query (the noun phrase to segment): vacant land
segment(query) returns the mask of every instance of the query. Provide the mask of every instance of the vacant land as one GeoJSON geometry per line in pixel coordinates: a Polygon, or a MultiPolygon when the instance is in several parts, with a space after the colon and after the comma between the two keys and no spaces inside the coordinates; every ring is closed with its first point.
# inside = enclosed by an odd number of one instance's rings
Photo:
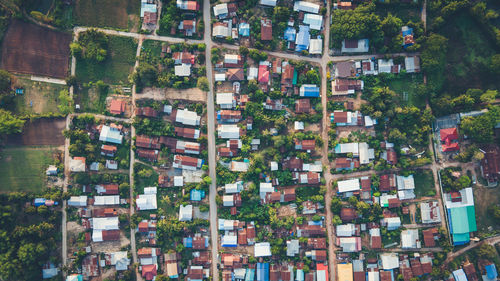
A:
{"type": "Polygon", "coordinates": [[[76,66],[76,75],[79,81],[86,83],[101,80],[109,84],[129,84],[128,77],[132,71],[135,63],[135,58],[137,46],[137,42],[132,38],[113,36],[109,36],[109,42],[108,55],[105,61],[99,63],[89,62],[85,60],[78,60],[76,66]]]}
{"type": "Polygon", "coordinates": [[[408,74],[404,75],[399,75],[393,79],[388,80],[388,84],[389,88],[395,91],[400,97],[402,104],[404,104],[421,108],[425,106],[425,99],[417,95],[417,89],[418,85],[422,84],[423,80],[422,75],[418,74],[408,74]]]}
{"type": "Polygon", "coordinates": [[[43,118],[41,119],[37,119],[31,122],[27,121],[24,126],[22,134],[17,134],[9,135],[7,141],[6,140],[7,145],[27,145],[31,146],[36,145],[51,145],[55,146],[64,145],[65,139],[61,132],[65,129],[65,118],[43,118]]]}
{"type": "Polygon", "coordinates": [[[14,84],[15,88],[24,88],[24,94],[18,95],[14,98],[15,108],[12,109],[15,113],[23,115],[33,113],[39,114],[51,112],[59,112],[57,105],[58,101],[59,92],[67,87],[65,86],[56,84],[33,81],[27,76],[16,76],[14,84]]]}
{"type": "Polygon", "coordinates": [[[414,173],[415,189],[415,195],[418,197],[430,196],[434,196],[435,194],[434,179],[431,171],[429,170],[419,170],[414,173]]]}
{"type": "MultiPolygon", "coordinates": [[[[473,88],[488,89],[500,87],[500,80],[493,73],[489,71],[489,57],[499,50],[495,50],[494,39],[489,37],[481,24],[477,23],[473,17],[467,12],[462,12],[450,19],[448,23],[444,25],[440,33],[448,38],[448,48],[446,65],[446,69],[444,75],[444,92],[450,93],[457,96],[464,93],[466,89],[473,88]]],[[[440,79],[440,77],[436,77],[435,79],[440,79]]]]}
{"type": "Polygon", "coordinates": [[[73,14],[74,20],[77,25],[100,27],[107,27],[123,29],[131,29],[138,24],[141,1],[133,0],[77,0],[75,6],[73,14]]]}
{"type": "Polygon", "coordinates": [[[490,205],[500,203],[500,195],[498,187],[494,188],[488,188],[481,186],[477,186],[473,188],[474,194],[474,200],[476,208],[476,217],[477,221],[478,231],[483,232],[488,232],[487,228],[491,226],[495,229],[500,229],[500,226],[497,224],[492,216],[488,214],[487,210],[490,205]]]}
{"type": "Polygon", "coordinates": [[[68,72],[69,58],[70,53],[69,44],[71,40],[71,35],[66,33],[55,31],[32,24],[23,22],[18,20],[14,20],[9,27],[3,41],[2,52],[1,68],[14,72],[33,74],[43,76],[62,78],[66,77],[68,72]]]}
{"type": "Polygon", "coordinates": [[[419,4],[407,3],[402,3],[398,2],[394,3],[390,3],[376,2],[376,12],[382,19],[388,15],[389,13],[401,19],[405,25],[410,20],[416,23],[420,21],[421,15],[421,7],[419,7],[419,4]]]}
{"type": "Polygon", "coordinates": [[[52,155],[54,152],[54,148],[49,146],[39,147],[29,147],[31,146],[21,147],[17,146],[15,147],[7,147],[0,152],[0,183],[0,192],[23,191],[33,192],[41,190],[44,185],[45,175],[44,177],[45,170],[52,161],[52,155]]]}

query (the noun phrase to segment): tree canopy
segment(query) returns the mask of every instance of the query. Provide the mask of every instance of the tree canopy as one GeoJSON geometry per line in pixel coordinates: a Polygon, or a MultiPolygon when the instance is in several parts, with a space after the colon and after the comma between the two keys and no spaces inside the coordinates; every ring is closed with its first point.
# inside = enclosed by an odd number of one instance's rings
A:
{"type": "Polygon", "coordinates": [[[21,133],[24,125],[25,121],[15,116],[10,112],[6,110],[2,109],[0,109],[0,135],[6,134],[21,133]]]}

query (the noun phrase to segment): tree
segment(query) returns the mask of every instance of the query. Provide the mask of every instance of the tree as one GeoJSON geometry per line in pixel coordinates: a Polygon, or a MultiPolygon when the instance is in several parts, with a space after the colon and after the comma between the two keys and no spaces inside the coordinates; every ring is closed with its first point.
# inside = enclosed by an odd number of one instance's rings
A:
{"type": "Polygon", "coordinates": [[[11,79],[10,75],[6,70],[0,69],[0,95],[8,94],[10,92],[11,88],[11,79]]]}
{"type": "Polygon", "coordinates": [[[0,109],[0,135],[17,133],[21,133],[25,122],[25,120],[20,119],[15,116],[10,112],[3,109],[0,109]]]}
{"type": "Polygon", "coordinates": [[[381,24],[381,28],[384,33],[384,36],[389,37],[393,37],[397,35],[401,32],[401,28],[403,24],[402,20],[395,16],[394,16],[390,13],[388,13],[387,17],[382,20],[381,24]]]}
{"type": "Polygon", "coordinates": [[[247,56],[249,52],[248,48],[244,46],[240,46],[239,49],[240,54],[243,56],[247,56]]]}
{"type": "Polygon", "coordinates": [[[199,77],[197,83],[197,87],[203,91],[209,91],[209,82],[207,78],[205,77],[199,77]]]}
{"type": "Polygon", "coordinates": [[[107,56],[108,41],[109,40],[106,34],[95,29],[88,29],[88,30],[79,34],[79,38],[78,43],[73,42],[69,45],[73,55],[90,61],[97,62],[101,62],[105,60],[107,56]]]}
{"type": "Polygon", "coordinates": [[[467,117],[462,120],[461,125],[462,132],[469,137],[480,143],[489,143],[493,141],[493,128],[495,124],[489,117],[487,114],[475,117],[467,117]]]}
{"type": "MultiPolygon", "coordinates": [[[[500,75],[500,54],[496,54],[491,57],[490,67],[491,66],[492,71],[498,75],[500,75]]],[[[499,33],[500,35],[500,32],[499,33]]]]}
{"type": "Polygon", "coordinates": [[[73,99],[71,98],[69,93],[68,90],[61,90],[59,93],[59,101],[58,108],[60,112],[64,115],[66,115],[72,112],[73,110],[73,99]]]}
{"type": "Polygon", "coordinates": [[[490,104],[494,102],[498,93],[497,90],[487,90],[485,93],[480,96],[480,98],[481,102],[490,104]]]}

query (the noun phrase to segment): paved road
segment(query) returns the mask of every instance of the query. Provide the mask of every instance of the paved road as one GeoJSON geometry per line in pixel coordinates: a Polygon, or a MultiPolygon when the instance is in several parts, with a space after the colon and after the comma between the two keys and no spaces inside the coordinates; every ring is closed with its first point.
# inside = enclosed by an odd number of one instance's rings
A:
{"type": "Polygon", "coordinates": [[[218,281],[219,277],[217,265],[218,263],[218,240],[217,217],[217,207],[215,198],[217,193],[216,173],[215,132],[214,94],[213,75],[213,66],[211,62],[211,51],[212,47],[211,32],[211,25],[210,0],[204,0],[204,7],[203,16],[205,25],[204,36],[204,42],[206,46],[206,64],[207,76],[209,83],[209,91],[207,94],[207,108],[208,152],[209,175],[212,180],[212,184],[210,186],[209,198],[210,212],[210,221],[211,243],[212,271],[211,275],[214,281],[218,281]]]}

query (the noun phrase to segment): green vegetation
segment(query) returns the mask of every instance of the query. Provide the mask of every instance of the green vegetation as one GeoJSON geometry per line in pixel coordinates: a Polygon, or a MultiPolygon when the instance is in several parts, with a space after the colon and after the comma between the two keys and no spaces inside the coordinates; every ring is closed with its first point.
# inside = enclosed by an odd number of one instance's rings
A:
{"type": "Polygon", "coordinates": [[[132,70],[134,65],[137,46],[136,42],[133,38],[114,36],[109,36],[109,39],[106,58],[102,62],[98,63],[82,59],[78,59],[76,66],[76,76],[79,81],[86,83],[101,80],[110,84],[129,84],[128,77],[132,70]]]}
{"type": "Polygon", "coordinates": [[[75,7],[73,13],[74,20],[76,25],[86,26],[105,27],[123,29],[131,29],[139,23],[140,1],[130,0],[76,0],[75,7]]]}
{"type": "Polygon", "coordinates": [[[399,95],[401,100],[401,104],[405,104],[409,106],[415,106],[419,108],[425,107],[425,87],[423,87],[423,76],[420,74],[400,74],[389,80],[387,82],[388,87],[399,95]]]}
{"type": "Polygon", "coordinates": [[[22,132],[22,129],[24,125],[25,121],[16,117],[10,112],[3,109],[0,109],[0,135],[16,133],[18,133],[22,132]]]}
{"type": "Polygon", "coordinates": [[[436,194],[434,186],[434,178],[432,172],[429,170],[419,170],[413,173],[414,177],[415,185],[415,194],[417,198],[418,198],[426,196],[433,196],[436,194]]]}
{"type": "Polygon", "coordinates": [[[458,191],[464,188],[471,187],[471,179],[466,175],[462,173],[461,168],[446,168],[439,171],[441,178],[441,182],[443,191],[447,193],[453,191],[458,191]],[[461,175],[453,175],[454,172],[457,172],[461,175]]]}
{"type": "Polygon", "coordinates": [[[500,121],[500,106],[491,106],[488,112],[482,115],[474,117],[467,117],[462,120],[461,125],[462,133],[473,139],[475,141],[479,143],[489,143],[493,142],[494,138],[494,128],[496,124],[500,121]]]}
{"type": "Polygon", "coordinates": [[[54,151],[54,148],[45,146],[43,147],[32,147],[27,146],[23,147],[7,147],[0,152],[0,182],[2,182],[0,192],[24,191],[35,192],[39,191],[44,187],[45,175],[45,171],[48,165],[52,163],[52,155],[54,151]]]}
{"type": "Polygon", "coordinates": [[[82,88],[78,90],[75,94],[75,99],[76,103],[80,105],[80,109],[85,112],[92,112],[104,114],[106,111],[106,99],[108,95],[111,91],[110,86],[106,84],[101,80],[100,80],[95,83],[91,82],[84,84],[82,88]]]}

